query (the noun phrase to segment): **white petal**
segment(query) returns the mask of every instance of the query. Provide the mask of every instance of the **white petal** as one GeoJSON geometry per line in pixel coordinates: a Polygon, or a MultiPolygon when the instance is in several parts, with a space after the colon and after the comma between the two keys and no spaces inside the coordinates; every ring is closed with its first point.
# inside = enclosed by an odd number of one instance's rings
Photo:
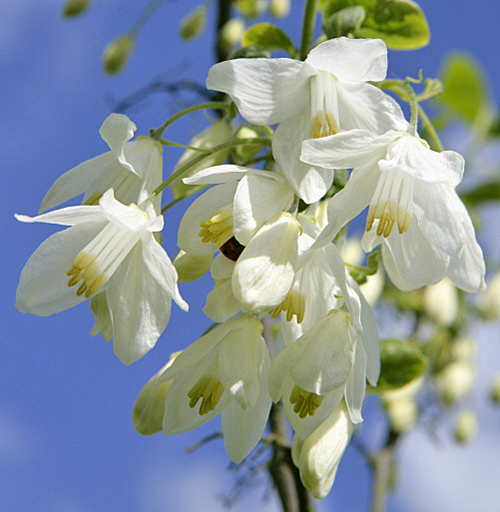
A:
{"type": "Polygon", "coordinates": [[[264,225],[246,247],[237,262],[233,273],[232,284],[235,297],[242,303],[244,312],[261,312],[274,308],[283,301],[293,282],[297,253],[297,240],[299,232],[299,227],[297,222],[291,215],[283,213],[264,225]]]}
{"type": "Polygon", "coordinates": [[[20,311],[41,316],[47,316],[72,307],[85,300],[85,295],[77,296],[75,287],[68,287],[68,277],[65,273],[71,266],[76,256],[99,232],[104,226],[106,222],[90,222],[69,228],[61,232],[56,233],[43,242],[32,255],[23,269],[16,295],[16,306],[20,311]]]}
{"type": "Polygon", "coordinates": [[[116,355],[125,364],[130,364],[136,361],[146,354],[156,343],[169,321],[171,306],[171,297],[149,272],[142,259],[142,250],[138,243],[118,268],[108,283],[107,294],[108,303],[111,319],[113,325],[114,349],[116,355]]]}
{"type": "Polygon", "coordinates": [[[64,208],[32,217],[23,215],[15,214],[16,219],[22,222],[29,223],[41,222],[45,223],[69,226],[74,226],[79,224],[96,222],[101,223],[105,221],[105,218],[101,209],[99,206],[75,206],[64,208]]]}
{"type": "Polygon", "coordinates": [[[91,310],[95,318],[95,323],[90,333],[90,336],[94,336],[100,332],[103,338],[104,339],[109,342],[113,337],[113,329],[109,312],[106,292],[101,292],[91,297],[89,302],[91,310]]]}
{"type": "Polygon", "coordinates": [[[206,168],[191,176],[183,179],[183,182],[188,185],[209,185],[239,181],[243,176],[252,171],[252,169],[246,167],[230,164],[225,164],[223,165],[219,165],[206,168]]]}
{"type": "Polygon", "coordinates": [[[127,162],[123,150],[123,145],[132,138],[137,128],[135,124],[126,116],[122,114],[117,114],[113,113],[104,120],[99,132],[101,136],[108,144],[112,152],[116,157],[122,166],[135,174],[135,169],[127,162]]]}
{"type": "Polygon", "coordinates": [[[291,189],[288,185],[261,175],[252,173],[248,173],[240,180],[234,197],[233,208],[233,231],[236,238],[241,244],[246,246],[254,235],[262,226],[266,222],[281,212],[288,210],[293,200],[294,195],[291,189]]]}
{"type": "Polygon", "coordinates": [[[442,183],[454,188],[462,179],[464,164],[464,160],[462,156],[455,152],[451,151],[446,151],[439,153],[431,150],[426,147],[420,138],[407,135],[398,139],[388,146],[386,157],[378,163],[381,171],[395,170],[401,170],[421,180],[431,183],[442,183]]]}
{"type": "Polygon", "coordinates": [[[115,156],[110,152],[97,156],[80,164],[62,175],[56,180],[43,199],[40,207],[39,214],[57,206],[87,191],[95,179],[102,173],[107,174],[113,173],[122,166],[117,162],[115,156]]]}
{"type": "Polygon", "coordinates": [[[306,61],[317,69],[333,74],[339,80],[345,82],[355,82],[380,81],[385,78],[387,69],[387,49],[385,43],[379,39],[354,39],[341,37],[323,42],[310,52],[306,61]]]}
{"type": "MultiPolygon", "coordinates": [[[[144,229],[149,220],[148,217],[144,211],[136,207],[124,205],[115,199],[113,189],[110,189],[102,196],[99,202],[99,205],[105,217],[111,222],[121,227],[126,230],[137,232],[144,229]]],[[[161,230],[162,225],[158,226],[161,230]]],[[[162,222],[160,217],[160,222],[162,222]]]]}
{"type": "Polygon", "coordinates": [[[326,168],[312,166],[299,160],[302,141],[311,138],[310,106],[308,105],[293,117],[279,124],[273,138],[273,155],[279,167],[298,196],[308,204],[314,203],[322,198],[333,182],[333,168],[330,166],[326,168]]]}
{"type": "Polygon", "coordinates": [[[361,341],[358,339],[354,346],[354,362],[351,373],[345,387],[345,399],[351,421],[356,424],[363,421],[361,410],[365,394],[366,384],[366,355],[361,341]]]}
{"type": "Polygon", "coordinates": [[[241,305],[235,298],[233,293],[231,280],[227,279],[224,283],[218,284],[212,291],[208,293],[203,311],[212,321],[221,323],[224,322],[241,311],[241,305]]]}
{"type": "Polygon", "coordinates": [[[363,129],[372,131],[378,134],[382,135],[391,130],[406,130],[408,125],[400,108],[396,101],[376,87],[369,84],[362,83],[356,84],[346,84],[342,83],[337,86],[339,119],[338,119],[340,130],[363,129]]]}
{"type": "Polygon", "coordinates": [[[259,125],[268,125],[281,122],[293,116],[309,102],[310,98],[309,78],[317,73],[315,69],[306,63],[287,59],[236,59],[216,64],[210,69],[206,84],[208,89],[227,93],[236,104],[241,114],[247,121],[259,125]]]}
{"type": "Polygon", "coordinates": [[[222,428],[224,435],[224,446],[229,456],[233,462],[239,463],[248,455],[261,439],[265,428],[267,424],[270,408],[272,403],[267,392],[265,382],[261,382],[261,392],[254,406],[246,411],[242,409],[236,401],[232,401],[222,413],[222,428]]]}

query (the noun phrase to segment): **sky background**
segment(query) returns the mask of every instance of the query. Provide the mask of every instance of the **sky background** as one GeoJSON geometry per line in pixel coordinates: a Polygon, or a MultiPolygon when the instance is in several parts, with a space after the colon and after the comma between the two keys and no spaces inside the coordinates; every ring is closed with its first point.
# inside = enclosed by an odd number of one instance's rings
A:
{"type": "MultiPolygon", "coordinates": [[[[211,285],[210,278],[180,288],[191,309],[187,315],[173,304],[171,321],[154,350],[128,368],[113,355],[112,345],[88,335],[94,321],[87,303],[51,317],[39,318],[19,313],[14,307],[16,286],[23,266],[40,243],[56,230],[52,225],[22,225],[14,219],[13,213],[35,215],[46,191],[58,176],[81,162],[108,150],[97,131],[117,101],[157,78],[169,81],[192,79],[203,85],[212,57],[213,36],[209,32],[190,44],[178,41],[177,23],[198,1],[165,1],[138,38],[136,50],[125,72],[113,79],[102,75],[100,55],[107,42],[127,30],[146,2],[134,0],[95,0],[87,15],[70,21],[59,18],[62,0],[2,0],[0,4],[0,59],[2,98],[0,112],[1,170],[5,193],[0,211],[2,277],[4,292],[0,295],[2,359],[0,377],[0,510],[7,512],[171,512],[224,510],[222,497],[230,495],[236,480],[245,473],[232,471],[219,439],[187,456],[186,448],[220,427],[217,420],[196,431],[168,438],[158,435],[146,438],[135,433],[131,420],[132,404],[144,384],[168,359],[170,353],[185,347],[199,336],[209,323],[200,310],[211,285]]],[[[473,334],[478,340],[478,384],[466,404],[479,412],[480,433],[468,447],[456,447],[449,439],[450,417],[441,423],[432,437],[422,427],[405,439],[398,454],[402,469],[398,486],[389,504],[389,512],[498,512],[500,505],[500,409],[490,406],[486,397],[489,384],[500,367],[500,329],[497,323],[477,328],[473,334]]],[[[429,47],[413,52],[389,52],[389,77],[417,76],[420,68],[426,77],[435,77],[446,53],[461,48],[478,58],[493,85],[500,82],[499,4],[494,0],[440,2],[421,0],[433,35],[429,47]]],[[[358,512],[368,510],[369,474],[364,461],[352,446],[345,453],[331,495],[317,506],[320,511],[358,512]]],[[[138,127],[137,134],[147,134],[150,128],[160,126],[177,108],[177,98],[157,94],[126,112],[138,127]]],[[[237,511],[279,511],[276,500],[268,492],[266,475],[256,479],[232,508],[237,511]]],[[[362,437],[377,441],[383,431],[382,417],[373,400],[366,400],[362,437]]],[[[164,136],[185,144],[206,123],[201,113],[169,129],[164,136]]],[[[484,210],[490,220],[488,235],[481,240],[490,259],[499,261],[498,208],[484,210]]],[[[176,232],[184,207],[171,209],[163,236],[169,256],[175,256],[176,232]]],[[[302,2],[295,1],[290,17],[279,23],[299,45],[302,2]]],[[[164,151],[165,174],[169,173],[182,152],[172,148],[164,151]]],[[[492,92],[498,106],[500,88],[492,92]]],[[[449,146],[461,145],[453,139],[449,146]]]]}

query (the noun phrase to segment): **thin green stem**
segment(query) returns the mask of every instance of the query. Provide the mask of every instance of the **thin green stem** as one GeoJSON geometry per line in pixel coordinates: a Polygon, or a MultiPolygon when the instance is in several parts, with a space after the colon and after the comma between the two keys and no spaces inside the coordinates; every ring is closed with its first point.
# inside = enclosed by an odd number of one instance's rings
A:
{"type": "Polygon", "coordinates": [[[169,203],[162,207],[161,213],[164,214],[171,208],[185,199],[196,193],[200,190],[206,187],[204,186],[191,186],[189,190],[186,193],[179,197],[173,200],[169,203]]]}
{"type": "Polygon", "coordinates": [[[439,152],[443,151],[443,147],[440,140],[438,135],[432,123],[420,105],[418,107],[419,114],[423,125],[429,134],[432,140],[434,148],[439,152]]]}
{"type": "Polygon", "coordinates": [[[210,149],[205,149],[197,147],[182,144],[171,141],[166,140],[162,138],[159,142],[163,145],[165,146],[178,147],[202,153],[210,153],[213,151],[210,149]]]}
{"type": "Polygon", "coordinates": [[[162,125],[156,130],[152,130],[150,135],[154,139],[160,141],[161,138],[165,130],[173,123],[177,120],[186,115],[198,110],[207,109],[224,109],[228,110],[231,106],[229,104],[222,102],[208,102],[189,107],[179,112],[170,118],[162,125]]]}
{"type": "Polygon", "coordinates": [[[316,17],[318,0],[307,0],[305,5],[304,14],[302,33],[300,52],[300,60],[305,60],[310,51],[312,46],[316,17]]]}
{"type": "Polygon", "coordinates": [[[235,146],[247,144],[256,144],[271,145],[271,140],[267,138],[249,138],[245,139],[234,140],[224,143],[212,148],[209,153],[205,153],[198,156],[193,159],[180,168],[155,189],[143,203],[143,204],[151,201],[167,187],[171,183],[176,179],[180,177],[189,170],[189,169],[213,154],[218,152],[235,146]]]}
{"type": "Polygon", "coordinates": [[[411,112],[410,125],[407,132],[416,137],[417,131],[418,115],[419,110],[417,97],[415,92],[408,82],[409,81],[395,80],[385,80],[377,85],[383,90],[388,88],[399,94],[402,98],[410,104],[411,112]]]}
{"type": "Polygon", "coordinates": [[[163,2],[165,0],[151,0],[144,9],[139,15],[136,20],[133,24],[129,32],[131,34],[135,36],[143,27],[149,20],[163,2]]]}

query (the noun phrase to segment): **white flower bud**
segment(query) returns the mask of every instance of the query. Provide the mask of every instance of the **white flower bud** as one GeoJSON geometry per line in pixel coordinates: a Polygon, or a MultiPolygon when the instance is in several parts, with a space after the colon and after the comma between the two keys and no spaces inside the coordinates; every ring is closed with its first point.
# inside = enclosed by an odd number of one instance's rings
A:
{"type": "Polygon", "coordinates": [[[456,288],[449,279],[445,278],[434,285],[425,287],[424,292],[424,304],[427,314],[437,323],[442,326],[449,326],[457,319],[459,304],[458,293],[456,288]]]}
{"type": "Polygon", "coordinates": [[[418,406],[414,399],[407,398],[400,398],[392,400],[384,400],[384,405],[393,431],[400,433],[404,432],[412,428],[415,424],[418,414],[418,406]]]}
{"type": "Polygon", "coordinates": [[[290,0],[272,0],[269,8],[269,12],[273,17],[280,18],[286,17],[289,13],[290,9],[290,0]]]}
{"type": "Polygon", "coordinates": [[[164,371],[172,365],[175,359],[181,352],[176,352],[171,354],[169,362],[150,379],[139,394],[134,405],[132,416],[134,426],[137,432],[144,436],[155,434],[163,429],[163,420],[165,409],[166,396],[171,383],[171,381],[162,382],[157,385],[157,381],[164,371]]]}
{"type": "Polygon", "coordinates": [[[475,356],[476,348],[475,343],[471,340],[467,338],[459,338],[454,341],[451,346],[451,355],[454,360],[469,361],[473,361],[475,356]]]}
{"type": "MultiPolygon", "coordinates": [[[[224,120],[219,120],[210,125],[191,139],[188,145],[194,147],[202,149],[210,149],[231,140],[232,132],[230,124],[224,120]]],[[[179,179],[174,180],[170,185],[170,189],[175,200],[183,196],[194,187],[183,183],[182,178],[190,177],[203,169],[222,164],[227,159],[229,150],[223,150],[211,155],[192,167],[179,179]]],[[[173,169],[172,173],[176,172],[182,167],[200,155],[202,153],[188,148],[183,154],[173,169]]]]}
{"type": "Polygon", "coordinates": [[[243,19],[239,18],[233,18],[224,24],[219,33],[219,40],[225,51],[229,53],[235,45],[239,44],[241,40],[243,33],[245,29],[245,23],[243,19]]]}
{"type": "Polygon", "coordinates": [[[327,496],[333,484],[341,458],[350,440],[353,428],[345,403],[343,401],[318,428],[303,441],[296,435],[294,439],[292,451],[292,458],[295,465],[299,468],[301,479],[304,485],[313,495],[317,499],[322,499],[327,496]]]}
{"type": "Polygon", "coordinates": [[[178,274],[178,282],[189,282],[194,281],[201,277],[209,270],[212,260],[212,255],[200,256],[191,255],[180,249],[173,262],[178,274]]]}
{"type": "Polygon", "coordinates": [[[496,376],[492,384],[491,391],[491,395],[490,393],[491,398],[494,403],[499,404],[500,402],[500,371],[496,376]]]}
{"type": "Polygon", "coordinates": [[[245,16],[249,18],[254,18],[258,17],[262,15],[267,6],[267,2],[264,0],[236,0],[235,3],[236,8],[245,16]]]}
{"type": "Polygon", "coordinates": [[[450,407],[469,393],[472,387],[475,378],[473,366],[470,362],[464,361],[456,361],[447,365],[436,377],[436,387],[444,403],[450,407]]]}
{"type": "Polygon", "coordinates": [[[465,410],[460,414],[455,423],[454,430],[454,434],[455,440],[459,443],[463,444],[468,443],[472,441],[476,435],[478,427],[477,418],[474,412],[470,410],[465,410]]]}
{"type": "Polygon", "coordinates": [[[488,287],[482,295],[478,308],[483,318],[487,320],[496,320],[500,318],[500,273],[497,273],[492,280],[488,283],[488,287]]]}
{"type": "MultiPolygon", "coordinates": [[[[233,153],[237,164],[243,164],[259,153],[263,146],[260,142],[256,144],[247,144],[239,146],[235,146],[233,149],[233,153]]],[[[252,139],[261,137],[265,134],[262,129],[256,126],[250,125],[242,127],[236,134],[236,139],[252,139]]]]}

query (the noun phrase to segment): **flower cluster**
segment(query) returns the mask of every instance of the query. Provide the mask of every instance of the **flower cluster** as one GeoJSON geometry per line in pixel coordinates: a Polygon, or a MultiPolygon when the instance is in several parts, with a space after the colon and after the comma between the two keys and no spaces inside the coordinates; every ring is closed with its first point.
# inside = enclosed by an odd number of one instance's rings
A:
{"type": "MultiPolygon", "coordinates": [[[[355,424],[361,423],[366,382],[376,387],[380,371],[379,335],[372,309],[342,259],[340,248],[334,242],[341,228],[368,207],[362,247],[368,253],[380,244],[384,268],[395,286],[406,292],[447,278],[464,291],[480,291],[484,286],[484,262],[469,215],[454,189],[462,178],[464,159],[454,151],[434,152],[416,133],[393,98],[369,82],[384,80],[387,69],[387,48],[381,40],[340,38],[317,45],[304,62],[287,59],[235,59],[214,65],[209,72],[207,88],[228,94],[245,120],[257,126],[277,124],[272,141],[273,169],[256,169],[234,164],[213,165],[191,172],[175,190],[180,197],[188,186],[210,187],[186,211],[178,231],[180,281],[195,279],[209,268],[216,285],[207,297],[204,313],[218,325],[172,359],[144,388],[133,411],[137,430],[147,434],[162,431],[167,435],[188,431],[221,414],[226,451],[234,462],[241,462],[262,439],[272,403],[281,401],[295,435],[292,455],[305,486],[319,499],[327,495],[355,424]],[[336,194],[331,189],[338,170],[352,170],[345,186],[336,194]],[[279,317],[281,333],[275,340],[262,328],[279,317]]],[[[59,178],[42,201],[43,212],[85,192],[83,205],[60,209],[34,217],[18,216],[22,222],[46,222],[71,226],[45,241],[29,260],[21,276],[16,302],[20,310],[39,315],[53,314],[88,298],[97,321],[92,332],[114,340],[115,354],[128,365],[153,347],[169,320],[171,299],[187,310],[177,288],[178,272],[153,234],[163,229],[159,194],[152,193],[162,182],[162,148],[155,139],[141,138],[128,143],[136,127],[124,116],[110,115],[100,131],[112,151],[83,163],[59,178]]],[[[218,121],[227,141],[232,131],[226,121],[218,121]]]]}

